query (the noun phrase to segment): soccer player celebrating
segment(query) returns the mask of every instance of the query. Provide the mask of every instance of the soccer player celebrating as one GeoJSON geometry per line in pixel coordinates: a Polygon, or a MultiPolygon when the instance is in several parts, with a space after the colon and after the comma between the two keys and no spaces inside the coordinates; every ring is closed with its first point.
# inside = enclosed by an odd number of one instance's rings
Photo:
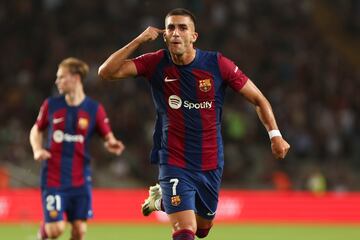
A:
{"type": "Polygon", "coordinates": [[[156,110],[157,116],[154,134],[154,145],[151,155],[151,162],[159,165],[159,176],[160,186],[150,187],[149,197],[142,206],[143,215],[147,215],[156,210],[164,210],[168,215],[173,231],[172,240],[192,240],[197,236],[201,238],[206,237],[213,224],[218,202],[218,196],[224,161],[224,154],[221,133],[221,118],[225,90],[227,86],[243,95],[249,102],[253,104],[260,119],[268,132],[271,142],[271,148],[274,156],[281,159],[285,157],[290,147],[288,143],[283,139],[276,123],[271,106],[262,93],[248,77],[231,61],[218,52],[204,51],[193,47],[199,35],[195,30],[195,18],[192,13],[185,9],[174,9],[165,16],[165,30],[149,27],[137,37],[125,46],[112,54],[99,68],[99,74],[102,79],[121,79],[132,76],[143,76],[149,81],[156,110]],[[168,48],[129,59],[129,57],[139,46],[147,42],[157,39],[160,34],[168,48]]]}
{"type": "Polygon", "coordinates": [[[96,130],[104,138],[105,148],[113,154],[120,155],[124,149],[124,145],[114,137],[104,108],[101,104],[86,96],[83,87],[83,81],[89,70],[88,64],[76,58],[67,58],[59,64],[55,83],[61,95],[57,97],[49,97],[43,102],[37,119],[30,133],[30,140],[35,160],[42,162],[41,186],[43,211],[45,223],[41,225],[38,235],[38,239],[55,239],[63,233],[65,228],[64,212],[67,216],[67,220],[72,224],[71,240],[80,240],[84,239],[87,227],[86,220],[92,217],[91,175],[90,168],[89,139],[96,130]],[[47,148],[43,148],[43,131],[48,128],[47,148]]]}

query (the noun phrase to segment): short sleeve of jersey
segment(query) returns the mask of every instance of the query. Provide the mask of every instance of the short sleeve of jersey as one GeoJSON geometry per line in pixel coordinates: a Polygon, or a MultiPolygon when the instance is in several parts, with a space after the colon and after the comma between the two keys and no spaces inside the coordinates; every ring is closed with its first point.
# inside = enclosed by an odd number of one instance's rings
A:
{"type": "Polygon", "coordinates": [[[160,50],[156,52],[147,53],[132,59],[136,67],[138,75],[146,77],[148,79],[150,79],[154,72],[157,65],[164,54],[162,50],[160,50]]]}
{"type": "Polygon", "coordinates": [[[222,54],[218,53],[218,62],[222,78],[226,81],[231,88],[236,91],[240,91],[245,84],[247,82],[248,78],[232,61],[222,55],[222,54]]]}
{"type": "Polygon", "coordinates": [[[39,130],[43,130],[48,126],[49,122],[48,116],[49,108],[49,100],[47,99],[42,103],[36,122],[37,127],[38,125],[39,130]]]}
{"type": "Polygon", "coordinates": [[[101,136],[105,137],[110,131],[111,133],[111,129],[110,125],[109,120],[106,113],[104,108],[101,103],[100,105],[99,103],[98,108],[96,115],[96,125],[99,132],[101,136]]]}

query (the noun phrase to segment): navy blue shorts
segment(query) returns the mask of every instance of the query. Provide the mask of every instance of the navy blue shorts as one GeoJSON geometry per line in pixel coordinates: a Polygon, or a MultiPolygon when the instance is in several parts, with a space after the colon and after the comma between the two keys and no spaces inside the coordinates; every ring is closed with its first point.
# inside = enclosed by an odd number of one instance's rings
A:
{"type": "Polygon", "coordinates": [[[206,219],[211,220],[215,217],[218,201],[218,197],[223,169],[219,168],[214,170],[206,171],[197,171],[184,169],[168,165],[159,165],[159,180],[162,191],[162,196],[165,212],[168,214],[186,210],[193,210],[198,215],[206,219]]]}
{"type": "Polygon", "coordinates": [[[42,189],[42,203],[44,218],[46,223],[60,221],[64,220],[64,214],[66,214],[67,220],[71,222],[75,220],[85,220],[93,216],[92,206],[92,202],[91,187],[82,187],[80,188],[72,188],[66,191],[62,190],[57,190],[52,188],[48,188],[42,189]]]}

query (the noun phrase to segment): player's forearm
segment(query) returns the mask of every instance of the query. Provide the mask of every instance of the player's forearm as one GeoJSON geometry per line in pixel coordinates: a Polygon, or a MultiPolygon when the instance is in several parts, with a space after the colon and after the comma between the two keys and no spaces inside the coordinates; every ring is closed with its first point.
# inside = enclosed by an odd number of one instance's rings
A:
{"type": "Polygon", "coordinates": [[[270,104],[266,98],[264,97],[255,103],[256,112],[257,112],[259,118],[266,129],[268,131],[278,129],[278,127],[270,104]]]}
{"type": "Polygon", "coordinates": [[[273,113],[272,108],[269,102],[266,98],[262,93],[250,79],[248,79],[248,80],[244,86],[240,91],[241,94],[250,102],[255,106],[257,114],[258,114],[259,118],[266,129],[267,131],[274,130],[278,129],[275,118],[273,113]]]}
{"type": "Polygon", "coordinates": [[[38,129],[37,125],[34,125],[31,130],[29,138],[32,149],[34,153],[39,150],[43,148],[42,144],[43,142],[43,133],[38,129]]]}
{"type": "Polygon", "coordinates": [[[137,38],[135,38],[135,39],[122,48],[113,53],[99,68],[98,73],[101,78],[105,80],[110,80],[118,78],[122,78],[127,77],[126,75],[121,73],[121,69],[123,65],[126,61],[130,61],[128,59],[131,54],[140,46],[142,42],[137,38]]]}

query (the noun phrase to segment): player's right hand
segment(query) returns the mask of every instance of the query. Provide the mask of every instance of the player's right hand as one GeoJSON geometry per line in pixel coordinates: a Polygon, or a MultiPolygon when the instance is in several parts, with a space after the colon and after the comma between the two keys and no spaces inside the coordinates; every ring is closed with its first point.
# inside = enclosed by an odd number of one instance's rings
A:
{"type": "Polygon", "coordinates": [[[35,151],[34,152],[34,160],[37,161],[41,161],[49,159],[51,157],[51,153],[45,149],[40,149],[35,151]]]}
{"type": "Polygon", "coordinates": [[[281,136],[276,136],[278,137],[273,137],[271,140],[271,144],[272,152],[275,158],[278,159],[284,159],[288,152],[290,148],[290,146],[287,142],[287,141],[282,138],[281,136]]]}
{"type": "Polygon", "coordinates": [[[137,37],[138,40],[143,43],[145,42],[152,41],[158,38],[159,34],[161,34],[165,32],[165,30],[163,30],[153,27],[149,26],[149,27],[137,37]]]}

